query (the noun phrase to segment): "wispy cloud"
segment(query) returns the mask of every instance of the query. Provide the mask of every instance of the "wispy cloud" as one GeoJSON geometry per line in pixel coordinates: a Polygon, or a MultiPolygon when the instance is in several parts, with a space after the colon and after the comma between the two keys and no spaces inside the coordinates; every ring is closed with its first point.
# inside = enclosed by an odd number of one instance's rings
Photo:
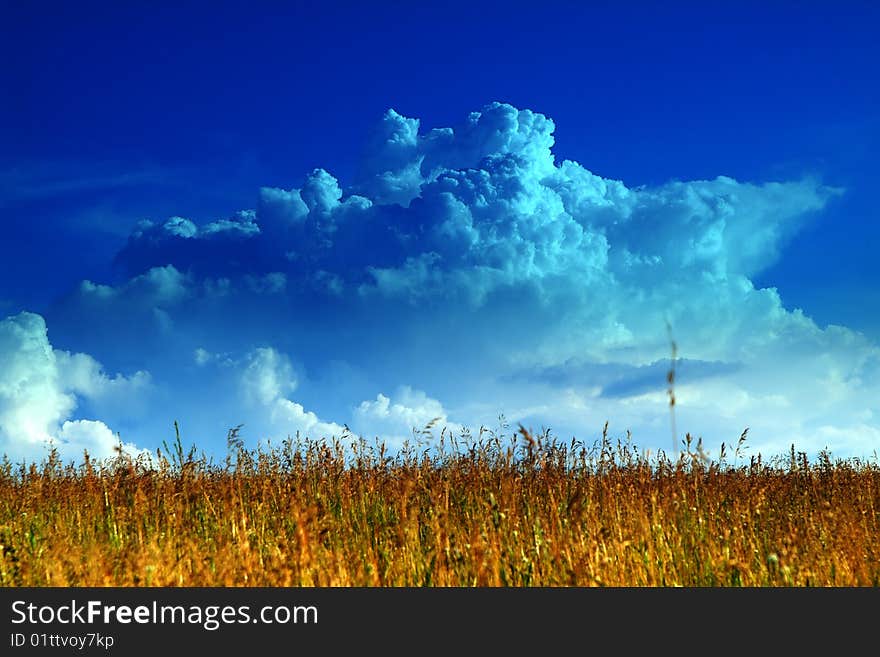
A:
{"type": "Polygon", "coordinates": [[[90,161],[32,161],[0,164],[0,208],[22,201],[42,200],[72,194],[79,194],[142,186],[174,185],[180,172],[157,166],[144,166],[136,168],[111,162],[101,163],[90,161]]]}

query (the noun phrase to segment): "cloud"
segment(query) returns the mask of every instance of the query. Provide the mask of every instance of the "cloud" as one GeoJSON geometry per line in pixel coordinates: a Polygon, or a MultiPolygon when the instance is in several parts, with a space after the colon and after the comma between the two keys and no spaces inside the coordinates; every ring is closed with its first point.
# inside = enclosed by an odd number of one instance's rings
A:
{"type": "MultiPolygon", "coordinates": [[[[96,402],[114,401],[138,393],[150,383],[149,373],[141,371],[129,378],[119,375],[107,377],[99,363],[87,354],[54,350],[49,342],[46,324],[42,316],[32,313],[22,312],[0,321],[0,444],[4,453],[12,459],[38,460],[47,455],[47,446],[54,445],[65,460],[80,460],[85,449],[94,458],[112,457],[120,441],[102,421],[82,419],[71,420],[81,398],[96,402]]],[[[141,450],[127,442],[123,449],[135,455],[141,450]]]]}
{"type": "Polygon", "coordinates": [[[65,421],[60,428],[57,439],[53,439],[52,443],[59,447],[63,459],[67,456],[74,460],[78,460],[86,452],[93,458],[105,458],[115,456],[118,448],[121,444],[124,452],[136,458],[141,455],[150,457],[150,451],[140,449],[130,443],[123,443],[111,430],[107,425],[100,421],[92,420],[76,420],[74,421],[65,421]]]}
{"type": "Polygon", "coordinates": [[[843,452],[864,446],[854,433],[879,424],[880,362],[876,341],[844,327],[816,325],[806,310],[786,307],[777,288],[756,286],[755,279],[776,262],[794,235],[844,192],[814,178],[750,183],[725,176],[636,188],[592,172],[576,161],[554,159],[554,122],[540,113],[493,102],[455,126],[423,130],[420,121],[389,110],[379,122],[353,180],[348,184],[319,167],[284,188],[262,187],[254,207],[202,224],[180,217],[141,223],[115,258],[122,278],[111,285],[86,281],[57,310],[53,322],[94,354],[132,343],[170,383],[180,362],[193,367],[193,381],[208,376],[213,354],[250,353],[240,364],[241,401],[266,411],[266,430],[281,434],[298,427],[331,434],[342,427],[319,416],[341,418],[346,407],[359,431],[402,437],[432,413],[454,408],[455,417],[474,425],[505,414],[572,430],[602,426],[606,419],[668,446],[665,377],[671,327],[680,355],[679,426],[716,443],[736,437],[747,424],[756,443],[773,446],[790,439],[814,448],[830,437],[843,452]],[[365,374],[359,384],[321,378],[330,361],[365,374]],[[305,384],[288,360],[285,354],[296,354],[313,375],[305,384]]]}
{"type": "MultiPolygon", "coordinates": [[[[673,366],[671,357],[648,364],[635,366],[624,363],[599,363],[571,360],[561,364],[547,367],[526,369],[514,373],[509,376],[510,381],[522,381],[541,382],[560,387],[594,388],[598,395],[614,398],[633,397],[647,392],[656,391],[667,385],[667,377],[673,366]]],[[[710,362],[677,358],[674,364],[674,380],[680,385],[730,374],[742,367],[736,363],[710,362]]]]}
{"type": "Polygon", "coordinates": [[[821,209],[839,191],[812,180],[755,185],[720,176],[713,180],[671,183],[652,189],[628,189],[622,182],[601,178],[570,159],[557,164],[552,153],[554,123],[542,115],[498,102],[470,115],[463,126],[418,133],[419,122],[389,111],[381,122],[357,184],[347,191],[326,169],[314,169],[298,189],[261,188],[256,210],[242,210],[233,217],[200,225],[176,216],[162,223],[142,222],[116,260],[134,275],[170,265],[179,270],[204,276],[279,273],[298,280],[332,277],[337,288],[423,301],[441,294],[483,305],[493,291],[531,286],[547,302],[580,286],[586,292],[611,285],[613,294],[651,283],[707,279],[714,284],[734,284],[767,268],[810,213],[821,209]]]}
{"type": "Polygon", "coordinates": [[[245,402],[268,413],[267,437],[280,441],[298,432],[304,437],[315,439],[338,437],[342,435],[344,427],[335,423],[321,421],[314,412],[306,411],[302,405],[287,398],[297,387],[298,383],[289,358],[272,347],[259,347],[249,352],[245,358],[244,367],[240,377],[240,384],[245,402]]]}
{"type": "Polygon", "coordinates": [[[193,359],[196,364],[201,367],[211,364],[218,364],[225,367],[235,366],[235,360],[231,358],[230,354],[226,353],[213,353],[202,347],[197,347],[193,352],[193,359]]]}
{"type": "Polygon", "coordinates": [[[81,282],[76,293],[84,304],[97,304],[105,301],[124,300],[136,300],[143,305],[151,308],[156,307],[174,306],[186,300],[191,294],[191,278],[170,265],[151,268],[146,272],[132,278],[119,287],[94,283],[88,279],[81,282]]]}
{"type": "Polygon", "coordinates": [[[297,384],[290,361],[286,356],[269,347],[261,347],[254,350],[248,355],[246,365],[241,376],[241,384],[245,399],[250,402],[265,405],[269,405],[295,389],[297,384]]]}
{"type": "Polygon", "coordinates": [[[139,394],[152,383],[149,373],[145,371],[137,371],[130,377],[125,377],[120,374],[109,376],[104,372],[101,364],[88,354],[54,350],[60,387],[77,395],[93,400],[115,399],[139,394]]]}
{"type": "Polygon", "coordinates": [[[187,268],[201,273],[236,272],[246,270],[245,262],[253,259],[258,255],[253,248],[260,231],[254,210],[245,210],[200,226],[188,218],[173,216],[160,223],[147,219],[140,221],[115,259],[115,265],[127,274],[139,274],[168,265],[179,267],[180,263],[186,263],[187,268]],[[154,258],[159,251],[163,255],[158,261],[154,258]]]}
{"type": "Polygon", "coordinates": [[[23,162],[19,161],[12,167],[0,169],[0,207],[16,202],[50,198],[92,191],[101,192],[122,188],[149,186],[168,186],[178,179],[180,172],[152,167],[146,167],[125,171],[123,164],[110,162],[97,164],[89,161],[38,161],[23,162]]]}
{"type": "Polygon", "coordinates": [[[361,402],[354,411],[352,428],[366,438],[378,438],[392,448],[400,448],[405,441],[413,442],[414,432],[420,432],[430,427],[436,437],[444,429],[456,435],[464,428],[460,424],[449,422],[446,411],[438,400],[428,397],[425,392],[404,385],[398,388],[392,398],[379,393],[375,399],[361,402]]]}

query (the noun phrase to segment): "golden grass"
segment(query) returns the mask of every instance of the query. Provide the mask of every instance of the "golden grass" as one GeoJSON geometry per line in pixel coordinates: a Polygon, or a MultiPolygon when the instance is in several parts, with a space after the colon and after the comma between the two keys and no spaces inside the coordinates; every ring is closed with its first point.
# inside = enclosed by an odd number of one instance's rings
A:
{"type": "Polygon", "coordinates": [[[111,463],[62,464],[53,453],[40,465],[5,464],[0,473],[0,584],[6,586],[866,586],[880,585],[880,469],[875,463],[853,460],[833,462],[825,453],[813,464],[797,452],[765,463],[759,455],[740,463],[739,448],[733,463],[707,460],[688,445],[677,460],[645,457],[628,440],[612,442],[606,435],[590,447],[577,442],[562,444],[524,430],[505,440],[495,435],[450,440],[445,434],[432,451],[409,447],[393,457],[364,442],[286,442],[282,447],[249,452],[232,439],[233,454],[219,465],[180,446],[159,453],[151,468],[121,456],[111,463]]]}

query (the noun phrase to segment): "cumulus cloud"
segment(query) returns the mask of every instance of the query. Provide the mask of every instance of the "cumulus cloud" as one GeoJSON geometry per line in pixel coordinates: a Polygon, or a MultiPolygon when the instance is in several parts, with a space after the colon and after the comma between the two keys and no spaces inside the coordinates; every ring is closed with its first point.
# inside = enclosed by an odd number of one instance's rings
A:
{"type": "Polygon", "coordinates": [[[323,168],[314,169],[289,188],[260,188],[255,207],[202,225],[182,217],[141,223],[115,259],[125,279],[113,285],[84,282],[69,301],[68,326],[92,309],[95,317],[145,317],[138,329],[166,335],[153,348],[157,358],[177,340],[187,362],[207,366],[211,355],[265,342],[277,347],[252,350],[240,374],[244,402],[267,409],[277,431],[298,426],[328,434],[340,429],[290,399],[298,380],[284,353],[297,353],[317,372],[331,359],[370,373],[370,384],[350,406],[359,431],[402,437],[447,405],[464,421],[476,424],[485,418],[463,416],[465,409],[519,409],[520,417],[575,428],[613,422],[660,441],[666,420],[665,373],[671,327],[681,355],[680,426],[717,443],[735,438],[747,424],[752,438],[774,448],[783,439],[818,447],[833,437],[839,449],[859,448],[880,419],[877,342],[844,327],[819,327],[805,310],[785,307],[777,289],[756,287],[755,277],[777,261],[790,239],[842,192],[813,178],[749,183],[725,176],[639,188],[598,175],[574,160],[557,161],[553,153],[555,122],[540,113],[492,102],[454,127],[423,129],[419,120],[388,110],[373,133],[356,177],[348,185],[323,168]],[[404,385],[393,396],[372,395],[404,385]]]}
{"type": "Polygon", "coordinates": [[[59,383],[61,388],[92,400],[116,399],[141,393],[152,382],[149,373],[145,371],[138,371],[129,377],[118,374],[110,376],[105,373],[101,364],[88,354],[54,350],[56,363],[59,374],[59,383]]]}
{"type": "Polygon", "coordinates": [[[87,302],[91,300],[97,302],[119,298],[135,298],[142,301],[147,305],[158,307],[178,304],[188,297],[191,278],[171,265],[166,265],[152,268],[145,272],[132,278],[119,287],[94,283],[85,279],[79,286],[77,293],[87,302]]]}
{"type": "Polygon", "coordinates": [[[374,400],[365,400],[356,407],[353,414],[353,427],[364,437],[376,437],[392,448],[400,448],[406,440],[412,442],[415,432],[420,432],[428,428],[433,429],[433,434],[438,435],[444,428],[453,434],[459,434],[463,429],[462,425],[449,421],[446,411],[438,400],[428,397],[426,393],[405,385],[398,388],[392,397],[379,393],[374,400]]]}
{"type": "Polygon", "coordinates": [[[338,437],[342,435],[344,427],[332,422],[324,422],[313,412],[305,410],[302,405],[288,398],[288,395],[296,389],[298,383],[289,357],[271,347],[260,347],[249,352],[245,358],[244,367],[240,377],[240,386],[246,402],[263,410],[268,413],[269,433],[268,437],[281,440],[298,432],[304,437],[315,439],[338,437]]]}
{"type": "MultiPolygon", "coordinates": [[[[14,460],[39,460],[45,456],[50,445],[55,446],[64,460],[80,460],[85,449],[94,458],[112,457],[121,440],[100,420],[71,419],[81,398],[101,402],[139,393],[150,381],[149,373],[141,371],[128,378],[121,375],[108,376],[97,361],[87,354],[55,350],[49,342],[47,326],[42,316],[32,313],[22,312],[0,321],[0,450],[14,460]]],[[[122,449],[136,455],[141,450],[127,442],[122,449]]]]}
{"type": "Polygon", "coordinates": [[[285,275],[301,280],[318,271],[333,276],[339,287],[420,301],[444,293],[483,304],[492,291],[513,287],[537,287],[546,301],[580,288],[588,295],[610,284],[622,293],[627,286],[646,287],[703,278],[714,284],[736,284],[738,278],[749,278],[773,263],[784,245],[808,216],[840,191],[811,180],[753,185],[722,176],[712,180],[671,183],[654,188],[628,189],[622,182],[599,177],[572,160],[556,163],[552,152],[554,122],[541,114],[494,102],[457,127],[418,132],[419,122],[390,110],[381,122],[357,184],[346,190],[330,172],[316,168],[297,189],[260,189],[258,208],[200,226],[178,216],[159,224],[143,221],[116,260],[132,273],[141,274],[171,265],[173,270],[208,275],[240,273],[285,275]]]}

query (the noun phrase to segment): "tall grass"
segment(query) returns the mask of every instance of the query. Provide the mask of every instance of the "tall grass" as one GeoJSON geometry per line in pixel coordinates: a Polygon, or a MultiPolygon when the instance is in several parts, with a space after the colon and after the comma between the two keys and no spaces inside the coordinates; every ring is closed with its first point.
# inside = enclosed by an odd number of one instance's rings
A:
{"type": "Polygon", "coordinates": [[[415,443],[390,456],[381,445],[353,439],[331,441],[291,440],[278,447],[247,451],[231,430],[229,456],[220,464],[183,446],[179,436],[149,463],[121,455],[111,461],[63,464],[53,452],[40,464],[4,464],[0,470],[0,585],[9,586],[847,586],[880,585],[880,468],[875,462],[835,460],[823,452],[814,463],[797,451],[765,462],[760,455],[742,459],[743,434],[731,461],[726,446],[718,460],[710,460],[688,437],[677,458],[644,455],[629,439],[610,440],[606,430],[591,446],[574,440],[566,443],[522,429],[510,435],[449,436],[444,431],[430,449],[415,443]]]}

